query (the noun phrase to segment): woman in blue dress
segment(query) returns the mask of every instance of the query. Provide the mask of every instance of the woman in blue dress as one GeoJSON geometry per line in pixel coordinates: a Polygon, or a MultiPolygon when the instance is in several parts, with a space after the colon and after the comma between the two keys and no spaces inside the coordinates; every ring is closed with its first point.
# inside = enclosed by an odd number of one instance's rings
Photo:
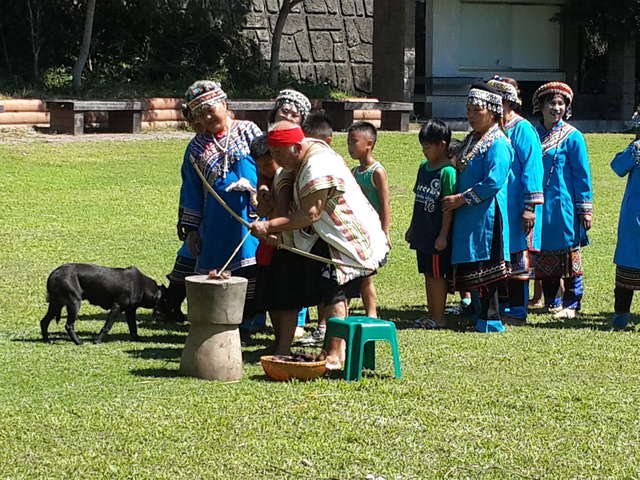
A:
{"type": "Polygon", "coordinates": [[[542,143],[544,174],[543,179],[544,201],[542,220],[542,234],[541,251],[536,255],[535,266],[536,278],[541,280],[547,309],[556,312],[554,317],[561,319],[574,318],[581,305],[583,293],[581,247],[588,245],[587,231],[592,227],[592,190],[590,169],[587,150],[583,134],[565,121],[570,117],[573,92],[569,86],[561,82],[550,82],[539,87],[533,98],[533,112],[542,114],[542,120],[536,127],[542,143]],[[564,279],[564,294],[561,300],[556,298],[561,278],[564,279]]]}
{"type": "Polygon", "coordinates": [[[611,163],[611,167],[615,173],[621,177],[627,175],[627,183],[621,207],[618,228],[618,238],[614,261],[616,265],[615,314],[613,320],[613,326],[617,328],[623,328],[628,325],[630,318],[630,312],[634,291],[640,289],[640,130],[640,106],[633,119],[636,136],[635,140],[623,151],[617,154],[611,163]]]}
{"type": "Polygon", "coordinates": [[[442,203],[444,211],[455,210],[452,243],[452,263],[455,269],[455,288],[462,291],[466,290],[475,291],[479,294],[480,302],[479,316],[475,326],[477,332],[498,332],[504,330],[499,311],[497,289],[499,282],[507,278],[509,271],[509,227],[507,219],[507,184],[514,153],[499,124],[502,116],[502,96],[482,82],[473,86],[469,91],[467,103],[467,117],[473,131],[464,141],[456,166],[458,172],[457,185],[457,194],[444,197],[442,203]]]}
{"type": "Polygon", "coordinates": [[[541,222],[535,220],[541,217],[544,198],[542,186],[543,169],[540,139],[533,125],[517,113],[522,103],[519,97],[517,82],[510,78],[497,76],[488,82],[489,86],[499,91],[503,98],[503,128],[515,152],[515,156],[508,185],[508,210],[510,241],[511,274],[507,284],[508,296],[502,310],[504,314],[502,318],[503,322],[509,324],[522,324],[526,323],[529,289],[529,281],[532,277],[533,272],[530,253],[540,251],[541,235],[541,222]]]}
{"type": "MultiPolygon", "coordinates": [[[[253,122],[232,120],[227,108],[226,95],[219,83],[211,81],[197,81],[187,89],[183,114],[197,133],[186,148],[181,169],[182,183],[180,195],[178,230],[187,245],[179,251],[177,264],[182,257],[187,264],[189,256],[195,257],[195,273],[204,273],[221,268],[247,234],[248,229],[231,216],[207,190],[194,168],[198,167],[211,186],[233,211],[249,222],[255,220],[255,193],[257,181],[257,171],[255,163],[250,154],[250,141],[263,133],[253,122]]],[[[249,279],[245,309],[245,318],[250,318],[254,314],[253,291],[257,267],[255,256],[258,240],[250,235],[230,261],[228,268],[236,276],[241,276],[249,279]]]]}

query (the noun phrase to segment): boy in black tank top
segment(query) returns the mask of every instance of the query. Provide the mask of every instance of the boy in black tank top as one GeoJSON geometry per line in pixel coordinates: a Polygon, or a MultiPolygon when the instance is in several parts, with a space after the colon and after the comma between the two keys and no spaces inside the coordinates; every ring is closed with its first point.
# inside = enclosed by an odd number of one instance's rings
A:
{"type": "Polygon", "coordinates": [[[453,212],[442,212],[441,200],[444,196],[456,193],[456,172],[449,159],[448,150],[451,139],[451,131],[447,124],[439,120],[432,119],[422,126],[419,135],[419,140],[426,158],[420,165],[414,189],[415,197],[412,220],[405,237],[411,248],[416,250],[418,267],[418,271],[425,275],[427,303],[429,317],[422,319],[421,323],[426,328],[438,328],[445,327],[444,314],[448,289],[447,282],[451,265],[451,257],[450,234],[453,216],[453,212]]]}

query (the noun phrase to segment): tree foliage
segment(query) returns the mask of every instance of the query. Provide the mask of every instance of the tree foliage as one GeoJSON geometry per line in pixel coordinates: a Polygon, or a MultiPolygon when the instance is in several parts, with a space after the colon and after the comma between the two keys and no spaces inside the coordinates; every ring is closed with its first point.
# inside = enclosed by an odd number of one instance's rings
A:
{"type": "Polygon", "coordinates": [[[596,35],[605,40],[619,40],[626,41],[640,38],[639,34],[640,28],[640,0],[610,0],[606,3],[599,0],[569,0],[563,9],[558,18],[564,22],[576,24],[586,27],[591,34],[596,35]]]}
{"type": "MultiPolygon", "coordinates": [[[[241,31],[251,0],[99,0],[96,5],[91,46],[83,75],[85,87],[100,84],[181,84],[181,88],[197,78],[219,77],[232,89],[254,84],[266,76],[267,66],[260,56],[258,47],[242,35],[241,31]]],[[[17,84],[28,82],[39,83],[53,72],[67,72],[70,85],[72,68],[78,59],[87,9],[87,0],[18,0],[14,1],[0,1],[0,78],[11,78],[17,84]]]]}

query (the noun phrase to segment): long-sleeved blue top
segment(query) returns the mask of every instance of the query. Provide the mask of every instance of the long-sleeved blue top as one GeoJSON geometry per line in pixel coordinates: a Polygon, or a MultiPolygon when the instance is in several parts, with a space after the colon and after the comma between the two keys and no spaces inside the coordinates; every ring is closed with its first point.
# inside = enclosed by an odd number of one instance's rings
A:
{"type": "Polygon", "coordinates": [[[514,154],[513,150],[508,140],[499,127],[495,126],[481,138],[469,152],[463,150],[462,159],[458,163],[457,192],[462,193],[466,204],[455,211],[452,242],[452,263],[457,264],[491,259],[491,249],[497,210],[498,208],[503,220],[503,259],[494,259],[510,261],[509,228],[506,216],[507,208],[507,182],[514,154]]]}
{"type": "Polygon", "coordinates": [[[548,131],[541,123],[536,126],[542,145],[544,173],[543,179],[544,201],[542,220],[542,235],[541,250],[562,252],[577,246],[585,246],[589,243],[587,234],[580,221],[579,215],[592,214],[592,190],[590,169],[587,149],[583,134],[565,121],[561,121],[548,131]]]}
{"type": "Polygon", "coordinates": [[[505,126],[505,133],[510,140],[515,153],[508,185],[508,208],[510,239],[510,248],[512,253],[528,250],[540,250],[542,225],[542,205],[544,201],[542,182],[543,174],[542,149],[539,136],[531,123],[518,115],[505,126]],[[529,234],[525,234],[522,225],[522,216],[525,204],[534,206],[536,218],[533,228],[529,234]]]}
{"type": "MultiPolygon", "coordinates": [[[[199,134],[192,139],[186,150],[181,171],[182,183],[180,194],[180,223],[198,229],[201,240],[201,249],[197,259],[196,271],[205,273],[212,269],[220,269],[249,230],[231,216],[206,189],[191,163],[190,158],[194,158],[200,170],[213,188],[231,208],[246,221],[252,221],[249,216],[251,209],[249,192],[239,191],[225,191],[230,184],[244,177],[255,189],[257,182],[257,171],[255,162],[249,153],[250,142],[262,132],[253,122],[241,121],[234,121],[228,134],[230,138],[215,139],[209,135],[199,134]]],[[[231,262],[228,269],[232,271],[256,263],[255,257],[258,241],[255,237],[249,236],[231,262]]]]}
{"type": "Polygon", "coordinates": [[[615,264],[630,268],[640,269],[640,140],[635,140],[625,150],[617,154],[611,163],[611,167],[615,173],[621,177],[628,175],[627,183],[621,206],[618,227],[618,237],[614,260],[615,264]]]}

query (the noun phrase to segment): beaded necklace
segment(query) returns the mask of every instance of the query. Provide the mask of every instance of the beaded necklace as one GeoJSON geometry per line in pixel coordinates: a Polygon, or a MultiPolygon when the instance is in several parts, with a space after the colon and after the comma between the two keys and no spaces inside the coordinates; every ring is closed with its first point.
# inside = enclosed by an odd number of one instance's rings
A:
{"type": "Polygon", "coordinates": [[[463,147],[461,157],[458,163],[459,169],[462,172],[467,166],[469,161],[476,155],[481,154],[488,150],[497,138],[504,135],[498,124],[497,124],[492,127],[478,140],[473,133],[468,136],[463,147]]]}

